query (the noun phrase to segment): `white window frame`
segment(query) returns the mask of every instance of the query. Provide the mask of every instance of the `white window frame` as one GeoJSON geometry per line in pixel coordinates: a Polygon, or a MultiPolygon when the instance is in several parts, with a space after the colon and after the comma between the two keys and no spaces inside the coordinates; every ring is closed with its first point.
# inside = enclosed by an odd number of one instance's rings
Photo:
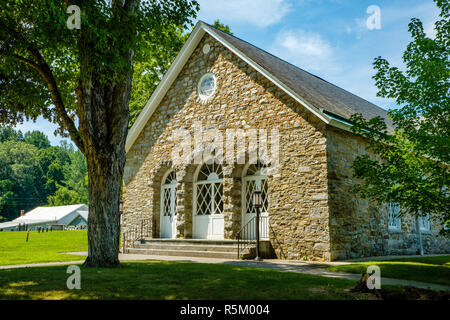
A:
{"type": "Polygon", "coordinates": [[[389,203],[387,204],[388,222],[388,229],[391,231],[401,231],[401,218],[399,215],[401,211],[401,206],[397,203],[389,203]]]}
{"type": "Polygon", "coordinates": [[[207,73],[203,75],[198,82],[197,87],[197,91],[199,96],[201,100],[205,102],[206,101],[213,97],[217,90],[217,80],[216,76],[212,73],[207,73]],[[201,93],[201,86],[204,80],[209,77],[212,77],[214,81],[214,87],[211,93],[207,95],[201,93]]]}
{"type": "Polygon", "coordinates": [[[225,204],[224,189],[223,166],[214,159],[210,162],[207,161],[201,165],[199,165],[195,174],[194,173],[193,208],[193,238],[206,239],[224,239],[224,216],[225,204]],[[200,188],[204,187],[206,185],[210,186],[209,192],[210,196],[209,208],[210,214],[206,214],[203,212],[199,214],[201,203],[199,203],[199,192],[201,192],[200,188]],[[203,166],[212,164],[213,162],[215,166],[220,166],[220,172],[215,168],[206,175],[206,179],[200,180],[200,174],[202,171],[203,166]],[[215,201],[215,196],[216,194],[220,196],[222,205],[217,206],[219,202],[215,201]],[[222,191],[216,192],[217,187],[221,188],[222,191]],[[205,227],[205,222],[208,225],[205,227]]]}
{"type": "Polygon", "coordinates": [[[428,213],[424,216],[419,216],[419,227],[421,232],[430,232],[431,230],[431,228],[429,219],[429,215],[428,213]]]}
{"type": "Polygon", "coordinates": [[[163,177],[161,185],[160,194],[160,236],[162,238],[164,229],[162,229],[168,226],[164,225],[168,222],[166,217],[168,217],[170,224],[170,228],[175,228],[172,233],[172,238],[176,238],[176,227],[177,213],[176,209],[177,197],[176,192],[177,188],[176,171],[173,169],[169,169],[163,177]],[[168,194],[169,204],[169,212],[166,211],[166,194],[168,194]],[[169,178],[173,178],[170,181],[169,178]]]}
{"type": "Polygon", "coordinates": [[[210,165],[207,163],[203,163],[205,164],[200,165],[200,169],[196,175],[196,180],[194,184],[194,205],[194,214],[203,216],[206,215],[223,215],[225,201],[223,193],[224,183],[224,178],[219,178],[216,171],[219,166],[221,171],[223,176],[223,168],[221,164],[214,163],[213,165],[214,171],[210,173],[206,180],[197,180],[200,173],[203,167],[210,165]],[[208,214],[199,211],[201,203],[199,203],[199,186],[201,187],[205,185],[210,185],[209,194],[211,198],[211,202],[209,204],[210,209],[210,213],[208,214]],[[222,206],[221,210],[217,208],[215,198],[216,193],[221,197],[222,206]],[[222,192],[217,193],[216,190],[218,184],[222,188],[222,192]]]}

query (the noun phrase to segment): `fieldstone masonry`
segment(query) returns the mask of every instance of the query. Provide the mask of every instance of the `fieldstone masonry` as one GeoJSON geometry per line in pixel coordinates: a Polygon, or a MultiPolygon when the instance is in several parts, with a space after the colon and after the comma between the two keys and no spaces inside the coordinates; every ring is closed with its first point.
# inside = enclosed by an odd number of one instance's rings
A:
{"type": "MultiPolygon", "coordinates": [[[[152,236],[156,238],[160,235],[160,192],[163,175],[171,169],[176,170],[177,184],[177,238],[192,238],[193,204],[193,186],[197,164],[174,166],[171,161],[171,153],[177,141],[172,141],[171,136],[176,129],[186,129],[194,136],[194,121],[201,121],[204,127],[213,127],[221,131],[225,138],[225,129],[267,129],[278,128],[280,135],[279,155],[280,167],[277,175],[268,177],[269,195],[270,242],[279,259],[301,259],[325,261],[348,258],[395,253],[415,253],[417,246],[410,224],[405,220],[405,232],[401,234],[390,234],[387,229],[387,212],[354,196],[350,190],[354,180],[351,173],[351,164],[354,157],[364,151],[364,141],[348,132],[328,126],[209,35],[205,35],[131,148],[128,152],[124,178],[124,213],[122,225],[124,229],[143,218],[152,218],[152,236]],[[197,91],[198,80],[209,71],[217,77],[217,92],[206,103],[199,98],[197,91]],[[211,50],[205,55],[201,48],[208,43],[211,50]]],[[[224,192],[225,239],[234,239],[241,226],[241,199],[243,164],[224,164],[223,165],[224,181],[224,192]]],[[[424,236],[425,252],[449,252],[449,243],[436,236],[432,230],[432,234],[424,236]]]]}

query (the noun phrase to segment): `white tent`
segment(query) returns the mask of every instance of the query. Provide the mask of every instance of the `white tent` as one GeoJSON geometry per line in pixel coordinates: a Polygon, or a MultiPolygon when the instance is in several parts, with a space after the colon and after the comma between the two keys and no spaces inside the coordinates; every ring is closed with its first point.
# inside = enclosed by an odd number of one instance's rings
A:
{"type": "Polygon", "coordinates": [[[87,223],[87,215],[88,207],[84,204],[78,204],[76,205],[48,207],[38,207],[10,222],[0,223],[0,230],[6,231],[11,230],[18,230],[20,225],[25,225],[30,230],[35,230],[39,227],[48,228],[48,227],[57,225],[65,227],[75,220],[80,216],[84,218],[85,215],[87,223]],[[79,213],[83,211],[83,214],[79,213]]]}

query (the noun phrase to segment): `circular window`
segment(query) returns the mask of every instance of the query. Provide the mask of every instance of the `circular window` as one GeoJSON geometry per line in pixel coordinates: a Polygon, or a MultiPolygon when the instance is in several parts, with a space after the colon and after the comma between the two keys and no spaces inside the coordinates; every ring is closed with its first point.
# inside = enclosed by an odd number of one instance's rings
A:
{"type": "Polygon", "coordinates": [[[201,77],[201,78],[198,84],[198,92],[201,99],[206,99],[212,96],[214,93],[216,89],[216,80],[215,76],[211,73],[208,73],[201,77]]]}
{"type": "Polygon", "coordinates": [[[203,53],[205,54],[209,53],[210,49],[210,45],[209,44],[205,44],[203,47],[203,53]]]}

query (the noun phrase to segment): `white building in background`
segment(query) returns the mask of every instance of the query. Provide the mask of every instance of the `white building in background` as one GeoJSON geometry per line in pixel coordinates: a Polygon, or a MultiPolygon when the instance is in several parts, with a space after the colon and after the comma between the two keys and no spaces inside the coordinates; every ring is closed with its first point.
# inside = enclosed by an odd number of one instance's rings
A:
{"type": "Polygon", "coordinates": [[[22,215],[14,220],[0,224],[0,231],[23,230],[36,230],[38,228],[58,230],[82,228],[81,229],[87,228],[88,222],[88,206],[84,204],[78,204],[76,205],[48,207],[38,207],[22,215]]]}

